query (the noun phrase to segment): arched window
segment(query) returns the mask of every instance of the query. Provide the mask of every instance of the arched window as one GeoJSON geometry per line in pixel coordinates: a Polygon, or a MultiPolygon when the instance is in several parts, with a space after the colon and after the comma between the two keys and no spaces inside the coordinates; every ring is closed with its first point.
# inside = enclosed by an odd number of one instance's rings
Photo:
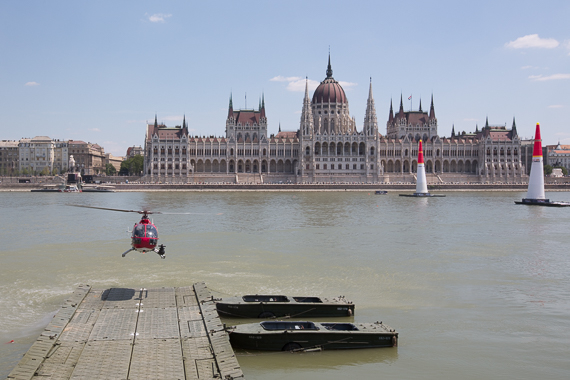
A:
{"type": "Polygon", "coordinates": [[[372,147],[370,149],[370,154],[372,157],[375,153],[375,149],[376,148],[372,147]]]}
{"type": "Polygon", "coordinates": [[[310,155],[310,148],[311,147],[307,146],[305,151],[306,155],[310,155]]]}

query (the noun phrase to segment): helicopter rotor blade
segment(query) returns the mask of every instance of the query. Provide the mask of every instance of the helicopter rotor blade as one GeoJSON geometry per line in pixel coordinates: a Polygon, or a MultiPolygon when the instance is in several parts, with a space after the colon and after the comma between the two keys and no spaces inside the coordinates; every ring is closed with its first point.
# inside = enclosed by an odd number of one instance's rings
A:
{"type": "Polygon", "coordinates": [[[131,212],[141,214],[159,214],[160,212],[143,211],[139,210],[128,210],[122,209],[110,208],[91,206],[85,205],[71,204],[67,204],[68,206],[79,207],[97,209],[113,211],[122,212],[131,212]]]}
{"type": "Polygon", "coordinates": [[[155,212],[165,215],[221,215],[224,213],[200,213],[186,212],[182,213],[170,212],[155,212]]]}

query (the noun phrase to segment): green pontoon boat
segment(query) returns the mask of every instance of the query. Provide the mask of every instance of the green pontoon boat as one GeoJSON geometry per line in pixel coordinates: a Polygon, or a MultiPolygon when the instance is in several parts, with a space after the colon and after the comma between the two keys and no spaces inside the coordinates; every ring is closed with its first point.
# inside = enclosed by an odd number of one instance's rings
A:
{"type": "Polygon", "coordinates": [[[354,313],[354,304],[346,299],[342,296],[331,299],[322,299],[318,297],[292,297],[281,295],[246,295],[241,297],[237,297],[227,298],[216,301],[217,310],[221,316],[240,318],[262,318],[266,319],[282,317],[303,318],[326,317],[341,317],[352,316],[354,313]]]}
{"type": "Polygon", "coordinates": [[[295,351],[327,350],[340,349],[367,348],[393,347],[397,346],[398,336],[397,332],[381,322],[352,324],[352,323],[311,322],[307,321],[300,322],[292,321],[265,321],[260,323],[244,324],[227,328],[232,346],[248,350],[295,351]]]}

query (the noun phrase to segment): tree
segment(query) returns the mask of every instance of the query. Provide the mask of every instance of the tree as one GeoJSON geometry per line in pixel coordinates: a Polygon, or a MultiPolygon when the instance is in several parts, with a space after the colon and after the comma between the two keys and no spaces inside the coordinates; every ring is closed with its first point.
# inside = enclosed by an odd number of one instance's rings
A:
{"type": "Polygon", "coordinates": [[[552,172],[553,167],[550,165],[546,164],[545,166],[544,164],[544,174],[546,175],[550,175],[552,172]]]}
{"type": "Polygon", "coordinates": [[[119,174],[122,175],[140,175],[143,170],[144,157],[140,155],[135,156],[130,158],[122,162],[119,174]]]}
{"type": "Polygon", "coordinates": [[[105,167],[105,171],[106,175],[110,176],[115,175],[117,171],[115,167],[112,164],[108,163],[105,167]]]}

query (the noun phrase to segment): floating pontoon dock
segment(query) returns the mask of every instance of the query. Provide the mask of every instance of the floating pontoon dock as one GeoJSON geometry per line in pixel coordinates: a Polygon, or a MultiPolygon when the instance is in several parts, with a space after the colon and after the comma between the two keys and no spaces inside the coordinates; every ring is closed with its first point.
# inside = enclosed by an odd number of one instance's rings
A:
{"type": "Polygon", "coordinates": [[[87,285],[76,289],[12,372],[8,375],[8,379],[50,379],[54,380],[89,379],[243,379],[244,377],[218,315],[211,294],[204,283],[197,283],[192,286],[145,289],[114,288],[103,290],[96,290],[87,285]]]}

